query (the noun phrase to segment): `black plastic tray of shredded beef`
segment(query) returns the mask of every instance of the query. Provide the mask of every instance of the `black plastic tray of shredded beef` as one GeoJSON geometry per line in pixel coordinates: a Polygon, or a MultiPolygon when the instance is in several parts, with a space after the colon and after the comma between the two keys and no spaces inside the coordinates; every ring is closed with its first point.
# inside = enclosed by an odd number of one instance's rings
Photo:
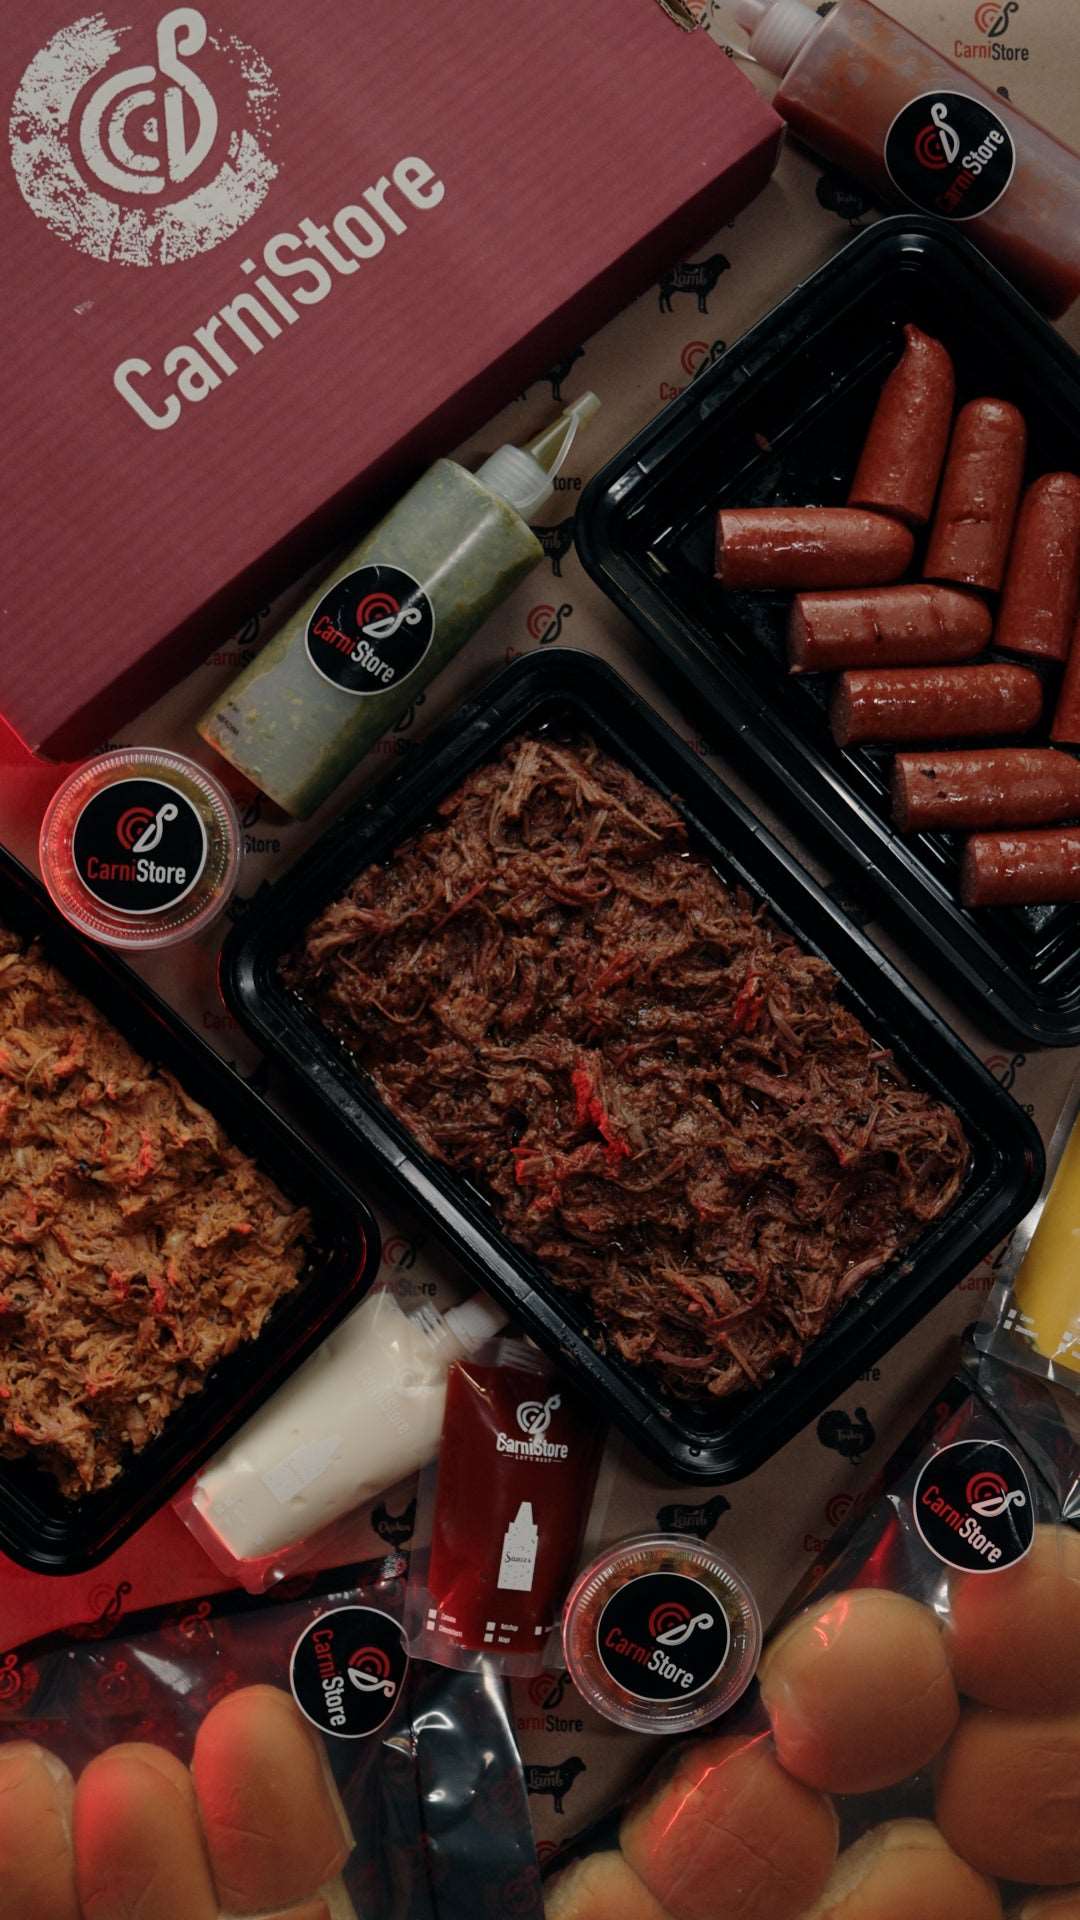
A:
{"type": "Polygon", "coordinates": [[[113,1553],[172,1496],[278,1386],[365,1293],[378,1271],[381,1239],[371,1210],[305,1140],[118,958],[82,939],[63,921],[27,870],[0,848],[0,926],[26,941],[39,941],[42,954],[153,1068],[164,1068],[216,1119],[230,1142],[253,1160],[293,1206],[309,1208],[312,1220],[302,1242],[305,1256],[298,1285],[279,1299],[258,1336],[218,1362],[201,1389],[181,1401],[158,1435],[139,1451],[131,1451],[112,1483],[79,1499],[67,1498],[51,1473],[25,1459],[0,1459],[0,1551],[36,1573],[63,1575],[85,1572],[113,1553]]]}
{"type": "Polygon", "coordinates": [[[435,1230],[483,1286],[505,1301],[519,1322],[595,1396],[597,1404],[674,1477],[729,1481],[752,1470],[791,1437],[891,1345],[1016,1224],[1040,1188],[1042,1145],[1029,1118],[796,861],[635,693],[604,664],[583,653],[559,649],[535,654],[505,670],[424,746],[423,754],[344,815],[288,875],[264,893],[229,937],[221,963],[226,999],[249,1030],[292,1071],[337,1146],[379,1163],[394,1188],[428,1215],[435,1230]],[[656,1375],[599,1349],[586,1296],[560,1287],[540,1263],[511,1242],[479,1189],[425,1152],[380,1099],[344,1047],[282,981],[280,966],[312,921],[363,869],[389,861],[401,843],[433,822],[440,802],[514,736],[540,732],[571,740],[586,735],[671,803],[686,824],[690,845],[727,884],[743,886],[805,948],[829,962],[840,979],[843,1000],[874,1037],[889,1046],[912,1082],[955,1110],[970,1143],[970,1161],[958,1198],[898,1259],[872,1275],[809,1347],[799,1366],[780,1369],[761,1386],[723,1399],[685,1400],[662,1390],[656,1375]]]}
{"type": "MultiPolygon", "coordinates": [[[[1080,468],[1080,360],[1064,340],[949,223],[899,214],[858,236],[702,372],[590,482],[576,516],[578,548],[590,574],[657,648],[670,669],[708,709],[710,733],[751,781],[818,846],[824,841],[838,873],[874,895],[897,935],[996,1032],[1052,1046],[1080,1043],[1080,905],[965,910],[958,899],[963,836],[937,831],[902,837],[892,826],[889,809],[890,748],[835,746],[826,723],[831,674],[788,675],[785,642],[790,593],[725,592],[714,579],[715,523],[721,506],[844,505],[877,396],[902,344],[902,327],[909,320],[943,342],[956,364],[957,404],[988,394],[1016,403],[1029,424],[1027,482],[1042,472],[1080,468]]],[[[1061,668],[1036,662],[1046,685],[1045,721],[1023,744],[1046,746],[1061,668]]]]}

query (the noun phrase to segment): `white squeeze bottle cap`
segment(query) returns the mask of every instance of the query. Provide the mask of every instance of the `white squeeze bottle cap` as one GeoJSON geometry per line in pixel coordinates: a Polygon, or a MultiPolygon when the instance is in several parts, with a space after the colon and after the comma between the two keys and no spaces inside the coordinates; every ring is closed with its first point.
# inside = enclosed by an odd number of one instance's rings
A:
{"type": "Polygon", "coordinates": [[[754,59],[775,75],[785,74],[807,40],[824,25],[824,19],[801,0],[737,0],[735,12],[737,23],[750,34],[749,50],[754,59]]]}
{"type": "Polygon", "coordinates": [[[524,519],[547,503],[553,493],[555,479],[568,456],[580,427],[596,413],[602,403],[595,393],[587,392],[523,448],[505,445],[483,462],[474,477],[509,504],[524,519]]]}
{"type": "Polygon", "coordinates": [[[466,1355],[470,1355],[504,1328],[510,1315],[506,1309],[482,1293],[478,1292],[461,1304],[446,1311],[442,1317],[444,1323],[466,1355]]]}

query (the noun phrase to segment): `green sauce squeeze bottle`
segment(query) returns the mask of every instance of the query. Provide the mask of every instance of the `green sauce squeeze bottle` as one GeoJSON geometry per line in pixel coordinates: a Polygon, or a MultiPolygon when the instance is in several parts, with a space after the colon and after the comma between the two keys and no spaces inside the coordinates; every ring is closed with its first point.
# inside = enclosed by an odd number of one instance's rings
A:
{"type": "Polygon", "coordinates": [[[503,446],[473,474],[452,460],[440,459],[293,614],[197,724],[203,738],[291,816],[305,819],[317,808],[544,555],[525,518],[545,504],[577,433],[601,403],[587,392],[525,448],[503,446]]]}

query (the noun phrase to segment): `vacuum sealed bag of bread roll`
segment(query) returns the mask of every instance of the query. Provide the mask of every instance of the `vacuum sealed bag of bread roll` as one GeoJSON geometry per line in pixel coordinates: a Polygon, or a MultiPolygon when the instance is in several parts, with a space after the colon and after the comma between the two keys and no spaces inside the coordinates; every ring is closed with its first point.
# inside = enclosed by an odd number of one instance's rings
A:
{"type": "Polygon", "coordinates": [[[753,1689],[716,1730],[670,1749],[628,1802],[547,1864],[547,1920],[849,1920],[1002,1920],[1057,1911],[1050,1892],[1060,1890],[1064,1920],[1080,1882],[1080,1434],[1045,1382],[986,1358],[969,1337],[961,1370],[941,1393],[788,1602],[768,1635],[753,1689]]]}
{"type": "Polygon", "coordinates": [[[310,1920],[475,1920],[482,1911],[542,1920],[542,1898],[524,1780],[502,1690],[492,1672],[451,1673],[410,1663],[402,1626],[405,1562],[394,1557],[317,1576],[260,1598],[233,1592],[192,1604],[48,1637],[6,1654],[0,1705],[0,1920],[310,1920]]]}

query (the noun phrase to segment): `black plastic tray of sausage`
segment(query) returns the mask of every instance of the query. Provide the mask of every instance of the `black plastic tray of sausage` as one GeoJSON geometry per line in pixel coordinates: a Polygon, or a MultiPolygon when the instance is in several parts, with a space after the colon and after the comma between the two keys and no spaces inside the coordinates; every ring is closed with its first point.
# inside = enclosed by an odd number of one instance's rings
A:
{"type": "Polygon", "coordinates": [[[706,766],[609,667],[586,653],[557,648],[528,656],[505,670],[425,744],[422,754],[345,814],[290,872],[256,901],[225,943],[220,977],[229,1006],[270,1054],[288,1065],[336,1142],[378,1162],[394,1187],[429,1217],[436,1231],[468,1269],[593,1396],[601,1408],[676,1479],[731,1480],[748,1473],[778,1449],[915,1323],[1017,1223],[1039,1192],[1044,1160],[1038,1135],[1029,1118],[820,887],[706,766]],[[811,1347],[800,1366],[779,1374],[758,1391],[704,1404],[680,1401],[662,1391],[653,1375],[599,1350],[586,1298],[567,1290],[503,1233],[492,1205],[477,1187],[427,1155],[384,1104],[346,1049],[281,981],[278,964],[317,913],[369,865],[388,862],[401,843],[436,819],[438,803],[512,736],[551,729],[568,738],[589,734],[678,808],[695,843],[726,882],[745,885],[800,941],[836,968],[848,1002],[872,1033],[891,1046],[913,1079],[953,1105],[972,1142],[971,1166],[956,1205],[899,1260],[873,1278],[811,1347]]]}
{"type": "Polygon", "coordinates": [[[165,1005],[123,961],[79,937],[59,915],[27,870],[0,847],[0,924],[24,939],[39,939],[43,954],[153,1066],[165,1068],[217,1119],[232,1143],[251,1156],[291,1202],[308,1206],[313,1217],[300,1284],[276,1305],[256,1340],[245,1344],[215,1367],[202,1390],[181,1402],[157,1438],[130,1458],[111,1486],[76,1501],[65,1498],[52,1475],[26,1461],[0,1460],[0,1550],[33,1572],[57,1575],[82,1573],[112,1554],[182,1486],[361,1299],[379,1270],[379,1229],[367,1205],[278,1113],[165,1005]]]}
{"type": "MultiPolygon", "coordinates": [[[[958,404],[984,394],[1012,400],[1029,424],[1028,475],[1080,466],[1080,364],[1075,353],[990,264],[946,222],[897,215],[858,236],[711,365],[593,479],[578,508],[577,541],[586,568],[709,709],[711,735],[741,770],[831,862],[839,876],[876,897],[886,922],[995,1032],[1047,1045],[1080,1044],[1080,905],[967,912],[958,901],[961,836],[937,832],[901,837],[889,821],[889,748],[837,749],[826,725],[830,674],[788,675],[784,642],[791,594],[724,592],[713,578],[715,519],[720,506],[843,505],[880,388],[902,345],[901,327],[910,320],[944,342],[956,362],[958,404]]],[[[1047,688],[1045,723],[1024,742],[1046,744],[1061,669],[1040,667],[1047,688]]]]}

